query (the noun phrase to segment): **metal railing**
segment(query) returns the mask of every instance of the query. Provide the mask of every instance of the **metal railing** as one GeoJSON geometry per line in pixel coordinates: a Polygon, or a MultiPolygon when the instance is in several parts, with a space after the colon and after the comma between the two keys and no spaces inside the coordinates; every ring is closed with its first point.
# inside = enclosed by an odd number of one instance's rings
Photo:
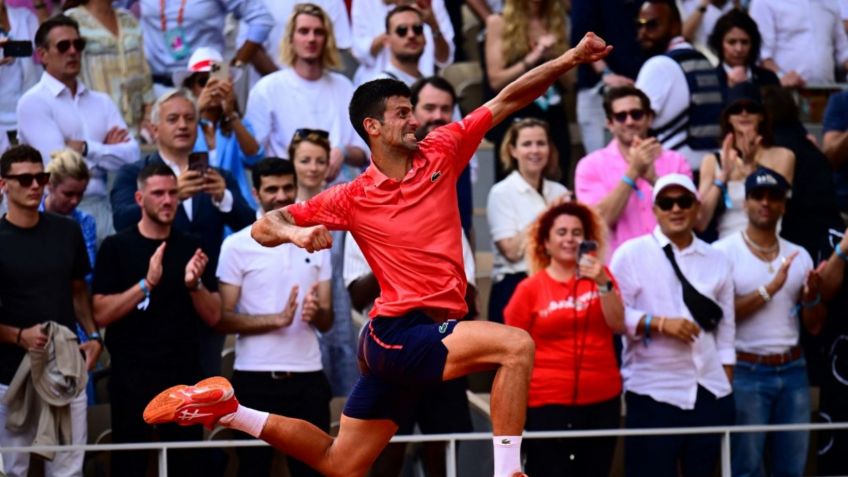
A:
{"type": "MultiPolygon", "coordinates": [[[[731,477],[731,464],[730,435],[739,433],[797,431],[827,431],[848,430],[848,422],[815,424],[811,423],[774,425],[718,426],[676,428],[605,429],[599,430],[564,431],[545,431],[523,432],[523,439],[618,437],[672,435],[720,434],[722,438],[720,460],[722,477],[731,477]]],[[[171,449],[189,449],[255,447],[268,446],[263,440],[221,440],[216,441],[162,442],[122,444],[96,444],[61,446],[2,447],[2,452],[47,452],[80,451],[92,452],[109,451],[158,450],[158,465],[159,477],[167,477],[167,452],[171,449]]],[[[458,441],[489,441],[492,437],[492,433],[470,433],[417,435],[399,435],[392,438],[391,442],[402,443],[446,442],[446,469],[448,477],[457,477],[456,453],[458,441]]]]}

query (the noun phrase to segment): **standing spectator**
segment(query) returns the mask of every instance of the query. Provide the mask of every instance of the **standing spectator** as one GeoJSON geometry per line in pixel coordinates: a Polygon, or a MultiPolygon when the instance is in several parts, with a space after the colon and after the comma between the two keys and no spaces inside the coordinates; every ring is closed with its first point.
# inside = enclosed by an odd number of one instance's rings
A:
{"type": "MultiPolygon", "coordinates": [[[[149,442],[153,440],[153,429],[143,422],[142,413],[146,403],[160,390],[187,380],[196,380],[204,376],[197,354],[202,329],[217,325],[221,315],[221,302],[216,281],[207,256],[195,240],[173,226],[179,210],[180,183],[172,168],[161,162],[150,162],[136,175],[139,186],[134,197],[141,211],[141,219],[135,226],[127,227],[104,241],[98,253],[93,287],[95,318],[98,324],[107,328],[106,337],[111,360],[109,387],[111,402],[112,439],[114,443],[149,442]]],[[[146,475],[148,456],[145,451],[117,452],[111,459],[111,474],[130,477],[146,475]]],[[[195,452],[169,452],[169,474],[193,475],[205,467],[195,452]]],[[[171,425],[158,428],[161,440],[201,440],[201,428],[186,428],[171,425]]]]}
{"type": "MultiPolygon", "coordinates": [[[[621,382],[613,343],[613,333],[624,333],[624,306],[611,274],[603,264],[605,226],[600,216],[587,206],[576,201],[554,206],[540,215],[531,228],[528,250],[533,275],[520,283],[504,312],[505,324],[528,330],[535,343],[535,356],[529,391],[526,430],[545,431],[588,429],[610,429],[619,427],[621,382]],[[599,250],[581,256],[578,249],[587,241],[595,241],[599,250]]],[[[616,438],[596,439],[543,439],[527,441],[525,446],[527,458],[525,470],[534,477],[570,475],[577,476],[609,476],[616,438]]]]}
{"type": "MultiPolygon", "coordinates": [[[[325,332],[332,327],[330,254],[327,250],[310,253],[291,244],[270,248],[258,244],[250,235],[251,228],[247,227],[224,240],[217,272],[222,305],[222,316],[217,328],[220,332],[237,333],[233,386],[242,404],[305,420],[328,432],[330,424],[330,386],[322,369],[321,356],[316,331],[325,332]]],[[[295,171],[291,161],[267,157],[258,163],[254,173],[254,193],[260,206],[260,215],[294,203],[297,191],[295,171]]],[[[239,449],[239,476],[268,477],[274,452],[272,447],[239,449]]],[[[293,477],[321,475],[290,456],[287,460],[290,473],[293,477]]],[[[238,434],[245,439],[252,436],[238,434]]]]}
{"type": "Polygon", "coordinates": [[[184,80],[176,82],[189,90],[196,99],[199,115],[197,141],[194,152],[203,151],[208,152],[210,165],[229,172],[237,182],[242,196],[253,209],[257,208],[249,183],[246,168],[254,166],[264,155],[264,150],[254,137],[253,129],[249,121],[241,118],[231,79],[223,80],[210,76],[214,66],[220,68],[223,60],[220,52],[208,47],[201,47],[194,52],[189,60],[187,72],[178,75],[189,74],[184,80]]]}
{"type": "MultiPolygon", "coordinates": [[[[0,186],[5,190],[8,201],[8,212],[0,220],[0,297],[3,305],[0,323],[0,397],[5,397],[16,371],[27,353],[42,350],[49,344],[43,329],[45,322],[52,321],[73,331],[79,322],[90,339],[79,347],[85,358],[86,369],[92,370],[102,350],[102,342],[93,321],[88,291],[84,279],[91,269],[79,226],[72,220],[37,210],[50,175],[44,171],[43,160],[36,149],[23,145],[7,150],[0,158],[0,186]]],[[[30,420],[23,429],[11,430],[6,426],[13,417],[7,404],[0,404],[0,448],[34,445],[37,419],[30,420]]],[[[44,464],[47,477],[71,476],[81,477],[84,455],[82,451],[56,452],[52,460],[44,464]]],[[[86,444],[86,393],[82,391],[70,403],[65,411],[69,416],[71,428],[70,445],[86,444]]],[[[31,456],[27,453],[2,452],[5,474],[11,477],[27,476],[31,456]]]]}
{"type": "Polygon", "coordinates": [[[630,239],[651,233],[657,224],[650,205],[653,192],[653,185],[658,178],[670,173],[679,173],[691,177],[691,171],[685,158],[677,152],[663,149],[656,139],[647,135],[654,117],[650,101],[644,92],[632,86],[610,89],[605,95],[603,105],[608,127],[614,139],[605,148],[591,153],[579,162],[575,174],[575,193],[581,202],[594,206],[611,232],[607,261],[620,245],[630,239]]]}
{"type": "Polygon", "coordinates": [[[487,217],[494,246],[493,250],[492,285],[488,307],[488,321],[503,323],[503,311],[519,282],[527,277],[527,264],[525,260],[528,227],[540,212],[555,201],[561,199],[569,191],[559,183],[547,179],[557,167],[557,151],[552,142],[548,124],[538,119],[528,118],[513,123],[507,131],[499,153],[505,171],[512,171],[507,177],[493,186],[489,192],[487,204],[487,217]]]}
{"type": "MultiPolygon", "coordinates": [[[[680,174],[670,174],[659,179],[654,188],[654,210],[658,224],[653,233],[626,242],[614,254],[610,268],[618,282],[625,305],[626,332],[621,371],[625,391],[627,428],[720,426],[733,424],[732,368],[736,360],[734,345],[734,303],[731,265],[722,253],[694,236],[693,231],[699,207],[696,189],[690,178],[680,174]]],[[[683,436],[642,436],[625,439],[625,468],[628,476],[677,476],[679,468],[685,476],[713,476],[719,455],[720,435],[687,435],[683,436]]]]}
{"type": "MultiPolygon", "coordinates": [[[[255,221],[255,213],[243,198],[235,181],[229,173],[210,167],[202,171],[189,169],[189,155],[196,144],[198,115],[195,105],[184,91],[174,90],[158,99],[151,114],[151,121],[158,148],[156,152],[141,160],[125,166],[118,172],[111,194],[115,225],[118,230],[133,227],[141,217],[142,210],[135,198],[138,190],[137,179],[139,173],[149,164],[166,164],[178,178],[179,202],[173,222],[174,230],[197,237],[203,251],[209,259],[211,270],[215,270],[226,225],[233,230],[240,230],[255,221]]],[[[220,375],[221,358],[224,336],[216,334],[206,326],[197,331],[203,335],[200,339],[200,362],[205,375],[220,375]]]]}
{"type": "Polygon", "coordinates": [[[780,81],[772,71],[757,65],[759,59],[762,39],[756,24],[743,10],[734,9],[719,18],[709,37],[709,46],[719,59],[717,70],[723,94],[726,98],[728,88],[732,88],[741,83],[750,82],[759,87],[779,85],[780,81]]]}
{"type": "MultiPolygon", "coordinates": [[[[811,256],[801,247],[778,237],[777,226],[784,210],[790,185],[784,177],[771,169],[760,167],[746,179],[744,208],[748,218],[747,228],[717,242],[714,247],[722,251],[732,264],[735,293],[736,339],[737,360],[733,380],[736,405],[736,425],[753,425],[805,423],[810,421],[811,406],[805,361],[799,341],[801,324],[814,335],[820,332],[827,313],[820,291],[820,269],[814,270],[811,256]]],[[[769,445],[766,453],[767,434],[763,433],[743,433],[732,436],[733,475],[764,475],[763,457],[769,455],[769,468],[779,470],[780,475],[799,476],[804,474],[809,438],[808,432],[783,432],[768,436],[769,445]]]]}
{"type": "Polygon", "coordinates": [[[763,39],[760,57],[762,66],[776,73],[784,87],[801,87],[808,84],[812,85],[833,84],[837,79],[834,73],[838,67],[845,71],[848,67],[848,37],[843,26],[839,3],[835,0],[751,0],[749,13],[758,26],[763,39]]]}
{"type": "Polygon", "coordinates": [[[697,171],[705,154],[714,151],[718,146],[719,129],[718,120],[723,102],[717,73],[707,59],[683,38],[681,17],[674,0],[645,0],[640,10],[638,20],[638,40],[643,51],[650,57],[641,68],[636,80],[636,87],[645,92],[655,112],[653,129],[664,148],[678,151],[686,158],[692,170],[697,171]]]}
{"type": "Polygon", "coordinates": [[[91,178],[80,208],[95,217],[98,228],[98,242],[113,231],[112,213],[107,196],[106,173],[138,159],[140,153],[138,144],[130,134],[120,112],[107,94],[93,91],[77,79],[80,72],[80,59],[87,43],[80,35],[77,23],[67,16],[58,15],[42,23],[35,36],[39,56],[45,66],[45,71],[38,84],[25,93],[18,104],[17,113],[19,127],[18,136],[22,143],[31,145],[41,152],[42,157],[49,158],[52,152],[68,147],[81,154],[90,167],[91,178]]]}
{"type": "Polygon", "coordinates": [[[428,76],[435,74],[437,68],[443,68],[453,63],[454,53],[454,31],[444,0],[353,0],[351,4],[351,18],[353,38],[352,55],[361,63],[354,76],[354,82],[357,86],[385,69],[390,56],[386,50],[385,38],[388,34],[387,21],[389,12],[398,6],[408,5],[419,9],[424,25],[422,32],[426,46],[419,62],[419,69],[423,75],[428,76]]]}
{"type": "Polygon", "coordinates": [[[683,18],[682,33],[683,37],[701,51],[708,55],[707,47],[708,38],[714,29],[719,17],[731,11],[739,9],[739,0],[677,0],[683,18]]]}
{"type": "Polygon", "coordinates": [[[236,66],[250,63],[273,27],[273,18],[264,7],[262,0],[193,0],[187,9],[187,1],[140,0],[141,24],[144,47],[152,74],[156,97],[160,96],[169,88],[174,87],[172,73],[184,67],[186,60],[195,49],[202,46],[211,47],[218,51],[224,51],[226,44],[224,29],[227,14],[231,13],[238,19],[242,19],[248,24],[247,39],[236,53],[233,61],[236,66]]]}
{"type": "Polygon", "coordinates": [[[134,15],[125,9],[113,7],[111,0],[66,0],[63,6],[65,14],[77,21],[80,27],[81,36],[86,39],[88,49],[81,54],[81,80],[90,88],[107,94],[118,107],[125,122],[134,136],[151,139],[149,132],[143,133],[149,122],[150,110],[155,98],[150,70],[143,49],[142,33],[138,21],[134,15]]]}
{"type": "MultiPolygon", "coordinates": [[[[0,85],[0,136],[8,136],[0,139],[0,145],[4,141],[8,141],[16,137],[18,128],[16,113],[17,104],[21,96],[38,81],[42,69],[34,62],[33,57],[17,57],[5,56],[0,59],[0,85]]],[[[6,0],[0,0],[0,50],[7,41],[33,41],[39,23],[37,17],[25,8],[17,8],[6,5],[6,0]]]]}
{"type": "Polygon", "coordinates": [[[288,158],[289,142],[298,128],[319,128],[329,131],[332,146],[328,181],[348,181],[359,174],[359,168],[367,163],[365,143],[356,134],[348,118],[347,106],[353,93],[353,85],[346,77],[330,70],[341,65],[330,20],[322,9],[314,4],[304,3],[297,5],[286,27],[286,33],[281,48],[284,63],[290,67],[262,78],[252,90],[248,101],[246,116],[255,129],[256,138],[270,156],[288,158]],[[283,96],[279,91],[287,91],[283,96]]]}
{"type": "Polygon", "coordinates": [[[615,44],[615,49],[605,59],[589,65],[581,65],[577,71],[577,121],[580,126],[583,145],[586,152],[591,153],[604,147],[603,94],[610,88],[632,85],[644,60],[636,38],[637,34],[636,25],[632,20],[637,16],[640,5],[638,1],[622,0],[571,0],[571,43],[578,42],[586,32],[591,31],[603,37],[611,44],[615,44]]]}
{"type": "MultiPolygon", "coordinates": [[[[484,65],[484,93],[489,98],[493,97],[507,85],[534,67],[563,53],[567,48],[566,15],[560,0],[529,1],[525,0],[506,0],[502,14],[487,17],[483,59],[484,65]]],[[[558,153],[558,160],[556,166],[563,177],[569,173],[571,144],[568,132],[568,124],[562,100],[564,93],[563,85],[556,81],[545,93],[498,125],[489,130],[486,137],[494,144],[496,151],[500,151],[506,139],[507,131],[515,118],[536,118],[546,121],[556,134],[552,135],[554,145],[558,153]]],[[[496,161],[496,180],[502,180],[509,173],[496,161]]]]}

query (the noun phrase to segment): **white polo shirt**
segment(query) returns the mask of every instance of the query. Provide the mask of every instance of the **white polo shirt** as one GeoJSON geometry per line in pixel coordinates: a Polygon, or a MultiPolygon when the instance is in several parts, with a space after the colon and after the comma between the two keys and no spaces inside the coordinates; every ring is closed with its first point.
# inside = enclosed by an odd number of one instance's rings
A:
{"type": "Polygon", "coordinates": [[[264,334],[237,336],[236,347],[235,369],[242,371],[276,371],[309,372],[322,370],[321,356],[316,329],[302,320],[302,305],[304,297],[314,283],[329,281],[332,273],[329,250],[310,253],[292,244],[286,244],[271,248],[260,246],[250,235],[250,226],[226,238],[223,243],[216,274],[220,282],[241,287],[241,293],[236,308],[237,312],[252,315],[280,313],[287,304],[292,286],[298,285],[298,306],[292,323],[288,326],[264,334]]]}

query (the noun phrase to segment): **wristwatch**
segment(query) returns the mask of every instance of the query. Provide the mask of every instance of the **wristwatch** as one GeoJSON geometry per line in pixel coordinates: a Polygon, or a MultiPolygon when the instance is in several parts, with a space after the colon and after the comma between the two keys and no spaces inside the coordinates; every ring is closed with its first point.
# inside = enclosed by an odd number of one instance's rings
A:
{"type": "Polygon", "coordinates": [[[613,289],[613,283],[610,279],[603,285],[598,285],[598,290],[599,294],[604,295],[612,291],[613,289]]]}

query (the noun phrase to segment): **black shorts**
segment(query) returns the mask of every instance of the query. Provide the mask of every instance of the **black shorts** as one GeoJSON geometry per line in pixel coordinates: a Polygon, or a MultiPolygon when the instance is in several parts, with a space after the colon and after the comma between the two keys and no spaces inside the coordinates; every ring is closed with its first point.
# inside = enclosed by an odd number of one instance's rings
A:
{"type": "Polygon", "coordinates": [[[345,404],[344,415],[359,419],[390,419],[400,425],[408,420],[423,390],[441,383],[448,352],[441,340],[451,334],[457,322],[453,319],[439,324],[422,312],[413,311],[401,317],[378,317],[369,321],[360,335],[358,354],[361,375],[345,404]]]}

